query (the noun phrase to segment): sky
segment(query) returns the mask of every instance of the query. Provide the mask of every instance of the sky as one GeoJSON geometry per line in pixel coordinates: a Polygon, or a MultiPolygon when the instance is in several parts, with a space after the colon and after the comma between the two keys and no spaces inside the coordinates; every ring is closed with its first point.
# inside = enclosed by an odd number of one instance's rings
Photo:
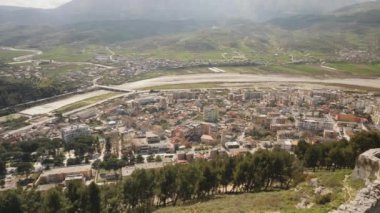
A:
{"type": "Polygon", "coordinates": [[[40,8],[48,9],[51,8],[55,8],[72,0],[0,0],[0,5],[13,6],[27,7],[40,8]]]}

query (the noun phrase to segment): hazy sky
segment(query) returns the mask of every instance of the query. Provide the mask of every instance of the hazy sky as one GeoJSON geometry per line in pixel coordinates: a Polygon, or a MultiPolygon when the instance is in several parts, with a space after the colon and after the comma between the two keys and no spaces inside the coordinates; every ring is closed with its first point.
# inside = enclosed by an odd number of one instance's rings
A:
{"type": "Polygon", "coordinates": [[[0,5],[15,6],[25,7],[44,8],[54,8],[59,6],[72,0],[0,0],[0,5]]]}

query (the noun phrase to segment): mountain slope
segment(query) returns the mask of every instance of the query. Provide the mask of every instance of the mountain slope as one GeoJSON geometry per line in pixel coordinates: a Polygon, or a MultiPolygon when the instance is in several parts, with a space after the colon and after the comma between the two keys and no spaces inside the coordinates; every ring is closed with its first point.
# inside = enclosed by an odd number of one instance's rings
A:
{"type": "Polygon", "coordinates": [[[2,11],[0,16],[2,23],[23,24],[68,24],[80,22],[106,20],[156,19],[165,20],[182,20],[187,19],[194,20],[225,20],[235,18],[249,19],[258,21],[271,19],[271,18],[297,14],[317,14],[353,4],[368,1],[366,0],[309,0],[306,2],[303,0],[289,0],[285,1],[271,0],[263,1],[259,0],[186,0],[185,4],[183,0],[114,0],[110,1],[98,0],[73,0],[73,1],[56,9],[49,10],[22,9],[15,11],[2,11]]]}
{"type": "MultiPolygon", "coordinates": [[[[360,10],[360,13],[344,13],[340,15],[333,15],[329,13],[325,15],[300,15],[274,19],[264,23],[257,23],[250,20],[233,20],[220,22],[200,20],[168,20],[158,21],[146,19],[89,21],[61,26],[50,27],[46,26],[22,26],[6,25],[0,26],[0,46],[30,46],[45,49],[50,49],[55,46],[75,44],[84,46],[89,44],[112,45],[125,48],[127,53],[133,52],[147,56],[162,58],[197,59],[217,59],[246,58],[260,61],[277,60],[275,56],[281,57],[282,61],[288,61],[290,56],[298,58],[306,56],[316,60],[341,56],[341,52],[348,52],[349,58],[357,53],[366,55],[358,57],[367,61],[378,61],[380,54],[380,10],[360,10]]],[[[74,2],[58,10],[64,11],[73,7],[74,2]]],[[[355,11],[355,7],[364,7],[360,4],[345,10],[355,11]]],[[[74,14],[88,6],[84,5],[82,9],[78,7],[74,14]]],[[[91,0],[77,0],[85,3],[91,0]]]]}
{"type": "Polygon", "coordinates": [[[159,57],[169,53],[174,56],[176,52],[183,52],[192,55],[199,55],[198,59],[201,59],[204,55],[208,56],[232,54],[237,55],[241,54],[250,59],[263,61],[276,60],[274,56],[281,55],[285,57],[294,56],[298,55],[298,58],[321,59],[346,60],[345,57],[349,60],[354,57],[359,61],[380,61],[380,49],[380,11],[375,10],[343,16],[333,16],[329,15],[319,16],[298,16],[281,19],[276,19],[265,24],[257,24],[247,21],[248,22],[229,23],[218,28],[204,30],[193,33],[168,37],[150,38],[140,41],[134,41],[128,42],[125,46],[137,52],[142,52],[149,53],[153,56],[159,57]],[[346,54],[349,56],[342,56],[346,54]]]}
{"type": "Polygon", "coordinates": [[[347,15],[364,12],[372,10],[380,10],[380,0],[375,0],[377,1],[372,1],[359,4],[356,4],[344,7],[332,12],[332,14],[338,16],[347,15]]]}

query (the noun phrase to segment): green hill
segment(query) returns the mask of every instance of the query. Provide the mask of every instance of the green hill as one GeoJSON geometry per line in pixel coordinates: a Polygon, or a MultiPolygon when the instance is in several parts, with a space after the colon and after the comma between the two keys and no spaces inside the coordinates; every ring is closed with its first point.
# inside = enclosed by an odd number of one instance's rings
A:
{"type": "Polygon", "coordinates": [[[309,178],[318,178],[321,185],[332,190],[333,194],[329,202],[322,204],[318,204],[317,195],[314,194],[314,189],[308,182],[309,180],[297,186],[297,189],[293,189],[286,191],[278,191],[240,194],[219,196],[207,201],[193,203],[183,206],[162,208],[157,211],[158,213],[193,212],[201,213],[216,212],[224,213],[235,212],[282,212],[286,213],[290,212],[295,213],[326,213],[336,208],[341,204],[345,202],[350,196],[354,196],[357,191],[363,187],[363,183],[360,181],[352,181],[351,178],[345,179],[345,175],[350,175],[351,171],[347,170],[343,170],[334,173],[328,172],[316,172],[315,174],[311,174],[309,178]],[[302,208],[296,208],[297,204],[303,199],[307,200],[306,203],[312,204],[310,208],[300,209],[302,208]],[[348,192],[343,189],[344,185],[350,191],[348,192]]]}
{"type": "Polygon", "coordinates": [[[335,15],[331,13],[324,15],[299,15],[276,19],[263,23],[258,23],[248,20],[232,20],[223,22],[186,20],[169,21],[139,20],[114,20],[85,22],[61,26],[25,26],[1,25],[0,30],[0,46],[31,46],[43,49],[51,49],[56,46],[69,46],[75,44],[75,47],[93,45],[112,46],[120,56],[140,55],[148,57],[171,59],[190,60],[200,59],[205,60],[253,60],[260,63],[287,63],[292,61],[316,61],[325,60],[359,62],[378,62],[380,55],[380,11],[365,4],[361,4],[341,10],[335,15]]]}

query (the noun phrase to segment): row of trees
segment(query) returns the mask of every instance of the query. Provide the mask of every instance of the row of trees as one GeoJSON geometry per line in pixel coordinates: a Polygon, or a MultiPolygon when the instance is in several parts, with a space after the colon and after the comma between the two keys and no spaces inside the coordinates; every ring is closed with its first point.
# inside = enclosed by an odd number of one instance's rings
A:
{"type": "Polygon", "coordinates": [[[38,79],[30,80],[29,79],[17,80],[16,79],[8,80],[0,79],[0,108],[4,108],[31,101],[54,96],[62,93],[68,86],[63,85],[55,81],[52,85],[45,86],[45,85],[41,86],[38,79]]]}
{"type": "Polygon", "coordinates": [[[77,183],[73,182],[68,184],[66,189],[58,187],[45,192],[31,191],[24,191],[21,189],[13,191],[9,191],[0,193],[0,212],[6,212],[19,213],[26,212],[30,213],[39,212],[51,213],[62,212],[72,213],[79,212],[84,212],[97,213],[101,211],[101,206],[100,189],[95,183],[91,183],[88,187],[81,183],[77,183]]]}
{"type": "Polygon", "coordinates": [[[197,160],[190,164],[180,165],[169,165],[157,170],[137,170],[123,181],[112,185],[104,185],[99,188],[94,184],[88,186],[78,183],[70,183],[65,190],[57,188],[42,193],[33,191],[13,191],[5,192],[0,195],[0,212],[127,212],[131,211],[144,212],[149,212],[158,206],[175,205],[203,199],[216,194],[224,193],[257,192],[274,188],[286,189],[301,177],[302,172],[299,162],[295,156],[283,151],[259,151],[253,155],[249,155],[233,158],[221,158],[213,161],[197,160]]]}
{"type": "Polygon", "coordinates": [[[332,142],[320,144],[309,144],[304,141],[300,141],[296,148],[295,153],[301,161],[305,164],[303,165],[314,170],[319,168],[332,169],[332,170],[344,168],[354,168],[357,157],[362,153],[370,149],[376,148],[380,148],[380,134],[377,132],[362,132],[355,135],[349,142],[344,140],[337,142],[332,142]]]}

